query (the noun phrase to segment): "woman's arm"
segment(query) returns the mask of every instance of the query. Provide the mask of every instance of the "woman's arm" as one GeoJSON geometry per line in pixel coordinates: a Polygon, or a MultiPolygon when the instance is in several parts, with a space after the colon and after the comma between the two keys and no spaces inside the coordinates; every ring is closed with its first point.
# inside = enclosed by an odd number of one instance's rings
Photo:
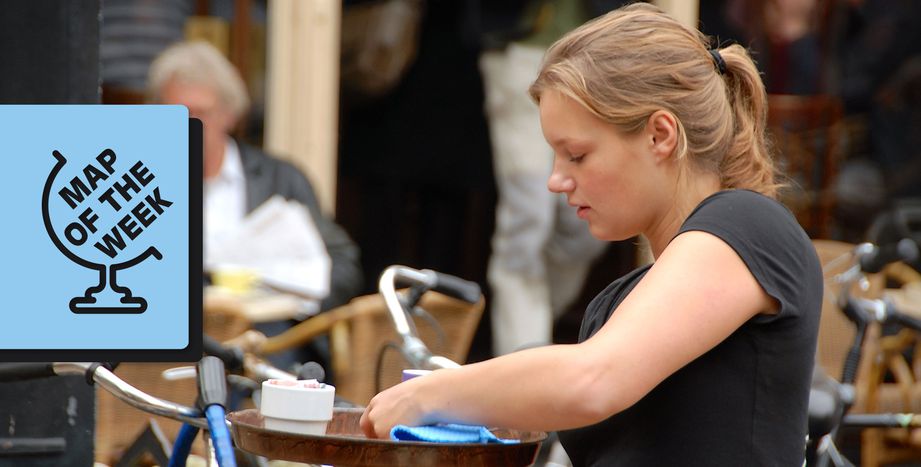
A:
{"type": "Polygon", "coordinates": [[[707,233],[694,231],[682,234],[674,239],[649,271],[595,336],[578,345],[558,345],[526,350],[457,369],[441,371],[400,384],[379,394],[371,401],[361,419],[362,428],[368,436],[386,437],[395,424],[415,425],[443,421],[499,426],[524,430],[561,430],[597,423],[632,405],[668,376],[714,347],[757,313],[776,313],[776,303],[761,287],[735,251],[719,238],[707,233]]]}

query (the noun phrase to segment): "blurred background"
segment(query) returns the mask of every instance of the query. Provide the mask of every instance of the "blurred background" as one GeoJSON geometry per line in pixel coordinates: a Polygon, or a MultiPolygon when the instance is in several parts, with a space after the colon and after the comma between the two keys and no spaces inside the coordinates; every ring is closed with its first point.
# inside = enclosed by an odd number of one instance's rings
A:
{"type": "MultiPolygon", "coordinates": [[[[136,104],[149,102],[148,73],[153,60],[174,42],[191,40],[208,42],[232,64],[242,79],[252,103],[228,133],[240,144],[255,147],[288,162],[311,181],[321,214],[337,224],[360,251],[348,298],[375,294],[379,274],[392,263],[436,270],[479,283],[485,296],[485,311],[472,330],[464,354],[470,363],[494,356],[490,303],[494,285],[487,278],[500,196],[485,86],[480,60],[487,51],[505,48],[511,43],[542,42],[542,47],[565,30],[626,2],[598,0],[351,0],[40,0],[3,3],[0,19],[0,103],[69,103],[136,104]]],[[[654,2],[713,38],[713,46],[736,42],[750,47],[769,92],[769,130],[787,185],[782,198],[812,238],[856,242],[881,234],[879,219],[898,209],[918,207],[921,197],[921,2],[910,0],[666,0],[654,2]]],[[[640,238],[607,245],[588,262],[589,269],[575,297],[555,313],[553,342],[576,342],[582,309],[601,288],[647,259],[640,238]]],[[[247,320],[211,321],[213,332],[229,338],[254,324],[247,320]]],[[[18,397],[29,390],[0,387],[0,401],[18,397]]],[[[329,342],[322,341],[316,358],[329,360],[329,342]]],[[[62,402],[78,388],[61,389],[62,402]]],[[[298,321],[305,317],[294,312],[286,317],[298,321]]]]}
{"type": "MultiPolygon", "coordinates": [[[[476,60],[489,44],[491,20],[528,2],[510,0],[493,5],[481,0],[332,1],[188,0],[106,0],[99,2],[98,65],[101,103],[142,103],[149,64],[168,44],[185,39],[206,40],[224,53],[243,75],[254,105],[238,127],[236,137],[291,160],[309,175],[323,208],[341,224],[360,247],[365,292],[373,292],[380,270],[394,263],[437,269],[486,284],[485,275],[497,199],[482,79],[476,60]]],[[[921,196],[921,4],[910,0],[708,0],[659,3],[690,24],[695,24],[718,44],[737,42],[749,46],[762,72],[771,101],[769,120],[777,157],[789,183],[785,199],[812,237],[860,241],[878,214],[921,196]]],[[[605,282],[634,264],[634,242],[616,246],[597,263],[605,282]]],[[[483,326],[470,357],[479,359],[489,355],[488,326],[483,326]]],[[[586,18],[625,2],[583,1],[586,18]]]]}

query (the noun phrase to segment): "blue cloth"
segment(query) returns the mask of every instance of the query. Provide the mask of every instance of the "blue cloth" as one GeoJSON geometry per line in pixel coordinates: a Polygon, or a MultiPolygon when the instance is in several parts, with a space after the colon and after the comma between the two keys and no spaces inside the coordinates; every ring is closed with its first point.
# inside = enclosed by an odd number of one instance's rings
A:
{"type": "Polygon", "coordinates": [[[490,443],[513,444],[521,442],[516,439],[502,439],[497,437],[484,426],[479,426],[456,424],[438,424],[412,427],[404,425],[394,426],[390,434],[391,439],[397,441],[416,441],[442,443],[471,443],[486,444],[490,443]]]}

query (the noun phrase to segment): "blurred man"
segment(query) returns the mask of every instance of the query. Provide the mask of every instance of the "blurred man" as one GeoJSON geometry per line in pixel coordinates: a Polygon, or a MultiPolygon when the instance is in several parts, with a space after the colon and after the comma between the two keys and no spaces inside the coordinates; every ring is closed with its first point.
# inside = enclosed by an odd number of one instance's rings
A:
{"type": "Polygon", "coordinates": [[[516,2],[483,4],[484,25],[490,25],[490,30],[484,31],[482,41],[485,49],[480,58],[485,94],[485,108],[489,123],[494,167],[499,196],[496,212],[496,226],[488,268],[488,278],[492,291],[491,313],[494,354],[503,355],[524,347],[552,344],[554,323],[578,296],[592,264],[603,252],[607,244],[592,237],[586,225],[567,204],[566,196],[547,190],[547,181],[552,167],[553,155],[541,132],[539,110],[528,94],[528,88],[536,76],[547,47],[560,36],[586,19],[590,12],[580,0],[520,0],[516,2]]]}
{"type": "MultiPolygon", "coordinates": [[[[342,228],[322,214],[312,187],[307,178],[293,165],[268,155],[259,149],[240,143],[229,136],[249,107],[249,98],[239,73],[219,51],[204,42],[184,42],[168,47],[151,65],[148,83],[148,97],[155,103],[186,105],[191,117],[199,118],[203,124],[204,166],[204,245],[206,265],[209,252],[222,240],[233,234],[249,214],[275,195],[298,202],[306,207],[324,245],[331,263],[327,296],[318,297],[320,310],[325,310],[345,303],[361,291],[361,274],[358,248],[342,228]]],[[[278,359],[282,364],[307,358],[320,361],[327,367],[324,349],[308,349],[308,353],[278,359]]],[[[271,336],[291,326],[292,321],[257,323],[256,328],[271,336]]],[[[295,283],[301,278],[291,277],[285,281],[295,283]]],[[[277,257],[277,261],[285,261],[285,255],[277,257]]]]}

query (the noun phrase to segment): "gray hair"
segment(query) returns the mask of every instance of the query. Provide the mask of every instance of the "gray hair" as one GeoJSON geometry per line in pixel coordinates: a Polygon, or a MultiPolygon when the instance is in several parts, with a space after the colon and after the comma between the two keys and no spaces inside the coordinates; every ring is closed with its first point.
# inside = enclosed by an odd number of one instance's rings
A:
{"type": "Polygon", "coordinates": [[[170,46],[156,58],[149,69],[147,91],[148,99],[155,102],[159,100],[161,89],[172,78],[187,83],[207,86],[217,92],[223,105],[237,117],[242,116],[249,108],[250,100],[244,83],[238,71],[218,50],[208,43],[200,41],[179,42],[170,46]]]}

